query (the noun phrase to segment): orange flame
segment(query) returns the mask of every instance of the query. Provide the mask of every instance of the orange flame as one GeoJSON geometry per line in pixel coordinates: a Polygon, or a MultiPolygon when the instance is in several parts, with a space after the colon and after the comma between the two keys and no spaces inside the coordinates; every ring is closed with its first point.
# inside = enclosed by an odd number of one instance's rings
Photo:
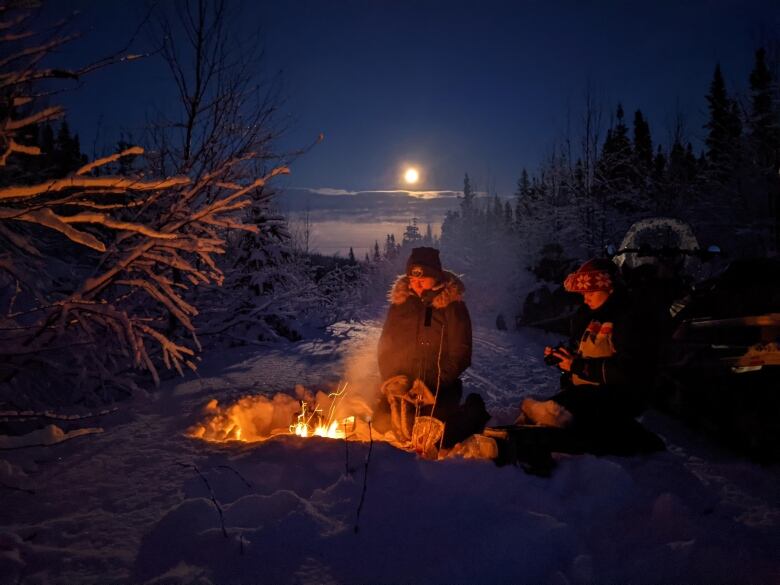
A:
{"type": "Polygon", "coordinates": [[[301,437],[315,436],[338,439],[347,437],[349,431],[355,429],[355,416],[350,416],[339,421],[333,420],[336,405],[343,396],[349,383],[345,383],[344,387],[329,395],[331,402],[327,419],[323,423],[322,411],[316,404],[314,409],[309,411],[307,402],[301,400],[301,410],[298,414],[296,423],[290,426],[290,432],[301,437]]]}
{"type": "Polygon", "coordinates": [[[205,419],[187,429],[186,436],[217,442],[234,441],[253,441],[264,440],[275,435],[288,433],[304,438],[316,436],[336,439],[355,438],[357,423],[355,416],[335,418],[335,414],[349,384],[346,383],[328,396],[330,403],[327,409],[327,416],[323,415],[323,410],[315,401],[295,400],[292,396],[278,394],[272,398],[261,396],[245,396],[235,403],[224,407],[220,406],[215,398],[204,407],[205,419]],[[297,413],[293,409],[296,401],[298,406],[297,413]],[[289,424],[291,416],[294,422],[289,424]]]}

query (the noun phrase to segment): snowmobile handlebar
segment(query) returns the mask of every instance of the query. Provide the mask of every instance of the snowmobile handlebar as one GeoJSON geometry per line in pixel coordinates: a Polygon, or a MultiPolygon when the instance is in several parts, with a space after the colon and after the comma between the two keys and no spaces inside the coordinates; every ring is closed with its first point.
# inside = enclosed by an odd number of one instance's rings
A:
{"type": "Polygon", "coordinates": [[[625,248],[617,250],[607,248],[607,255],[611,258],[618,256],[629,254],[635,254],[640,257],[647,257],[670,258],[681,256],[694,256],[706,260],[722,254],[721,249],[717,246],[711,246],[706,249],[695,248],[693,249],[683,249],[665,246],[660,248],[655,248],[648,246],[641,246],[637,248],[625,248]]]}

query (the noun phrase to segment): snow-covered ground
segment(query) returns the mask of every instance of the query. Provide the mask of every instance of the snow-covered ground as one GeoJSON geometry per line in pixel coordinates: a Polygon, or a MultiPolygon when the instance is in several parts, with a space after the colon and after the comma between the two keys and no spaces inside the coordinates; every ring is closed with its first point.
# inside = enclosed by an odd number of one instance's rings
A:
{"type": "MultiPolygon", "coordinates": [[[[198,377],[170,380],[160,391],[97,418],[55,423],[67,431],[89,427],[93,432],[51,445],[0,450],[0,585],[22,583],[385,583],[780,583],[780,509],[777,466],[762,468],[716,448],[661,415],[650,413],[644,421],[666,439],[669,451],[646,457],[561,456],[551,479],[533,477],[514,467],[499,468],[489,461],[456,459],[432,462],[375,440],[365,475],[369,443],[284,436],[260,443],[210,443],[185,437],[183,432],[199,418],[202,407],[213,397],[225,405],[247,394],[289,392],[299,383],[313,390],[346,378],[358,390],[377,382],[373,362],[378,322],[336,326],[331,336],[289,345],[222,350],[207,356],[198,377]]],[[[541,348],[551,340],[536,332],[502,332],[476,326],[473,365],[465,377],[467,391],[480,391],[497,423],[510,421],[523,396],[554,392],[556,373],[541,362],[541,348]]],[[[50,430],[36,437],[52,441],[72,436],[50,430]]]]}

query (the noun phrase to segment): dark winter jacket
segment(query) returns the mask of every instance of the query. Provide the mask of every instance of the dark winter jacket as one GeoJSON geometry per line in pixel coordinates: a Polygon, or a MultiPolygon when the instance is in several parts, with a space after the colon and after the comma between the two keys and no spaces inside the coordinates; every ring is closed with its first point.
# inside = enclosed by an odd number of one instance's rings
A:
{"type": "Polygon", "coordinates": [[[619,289],[612,294],[604,305],[594,311],[583,305],[572,321],[572,345],[576,348],[577,356],[572,362],[571,374],[564,377],[564,387],[597,386],[592,391],[605,396],[609,394],[630,407],[629,410],[641,410],[641,405],[645,402],[653,380],[661,338],[661,323],[647,307],[633,304],[624,291],[619,289]]]}
{"type": "Polygon", "coordinates": [[[472,336],[470,317],[463,299],[464,285],[455,274],[444,270],[442,282],[419,298],[410,287],[408,276],[399,276],[389,294],[390,305],[379,342],[378,357],[380,372],[384,380],[396,375],[406,375],[412,380],[419,378],[435,393],[438,380],[441,390],[457,385],[458,376],[471,364],[472,336]]]}

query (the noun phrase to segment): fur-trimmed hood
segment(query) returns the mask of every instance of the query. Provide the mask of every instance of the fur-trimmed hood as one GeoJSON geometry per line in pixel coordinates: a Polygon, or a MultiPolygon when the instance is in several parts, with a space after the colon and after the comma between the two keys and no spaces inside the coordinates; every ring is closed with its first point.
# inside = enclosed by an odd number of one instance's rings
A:
{"type": "MultiPolygon", "coordinates": [[[[449,305],[450,303],[463,300],[465,290],[465,286],[458,276],[450,271],[444,270],[442,280],[429,294],[433,295],[431,303],[434,308],[441,309],[449,305]]],[[[400,275],[391,288],[388,298],[392,304],[402,304],[414,293],[411,289],[409,283],[409,277],[406,275],[400,275]]]]}

